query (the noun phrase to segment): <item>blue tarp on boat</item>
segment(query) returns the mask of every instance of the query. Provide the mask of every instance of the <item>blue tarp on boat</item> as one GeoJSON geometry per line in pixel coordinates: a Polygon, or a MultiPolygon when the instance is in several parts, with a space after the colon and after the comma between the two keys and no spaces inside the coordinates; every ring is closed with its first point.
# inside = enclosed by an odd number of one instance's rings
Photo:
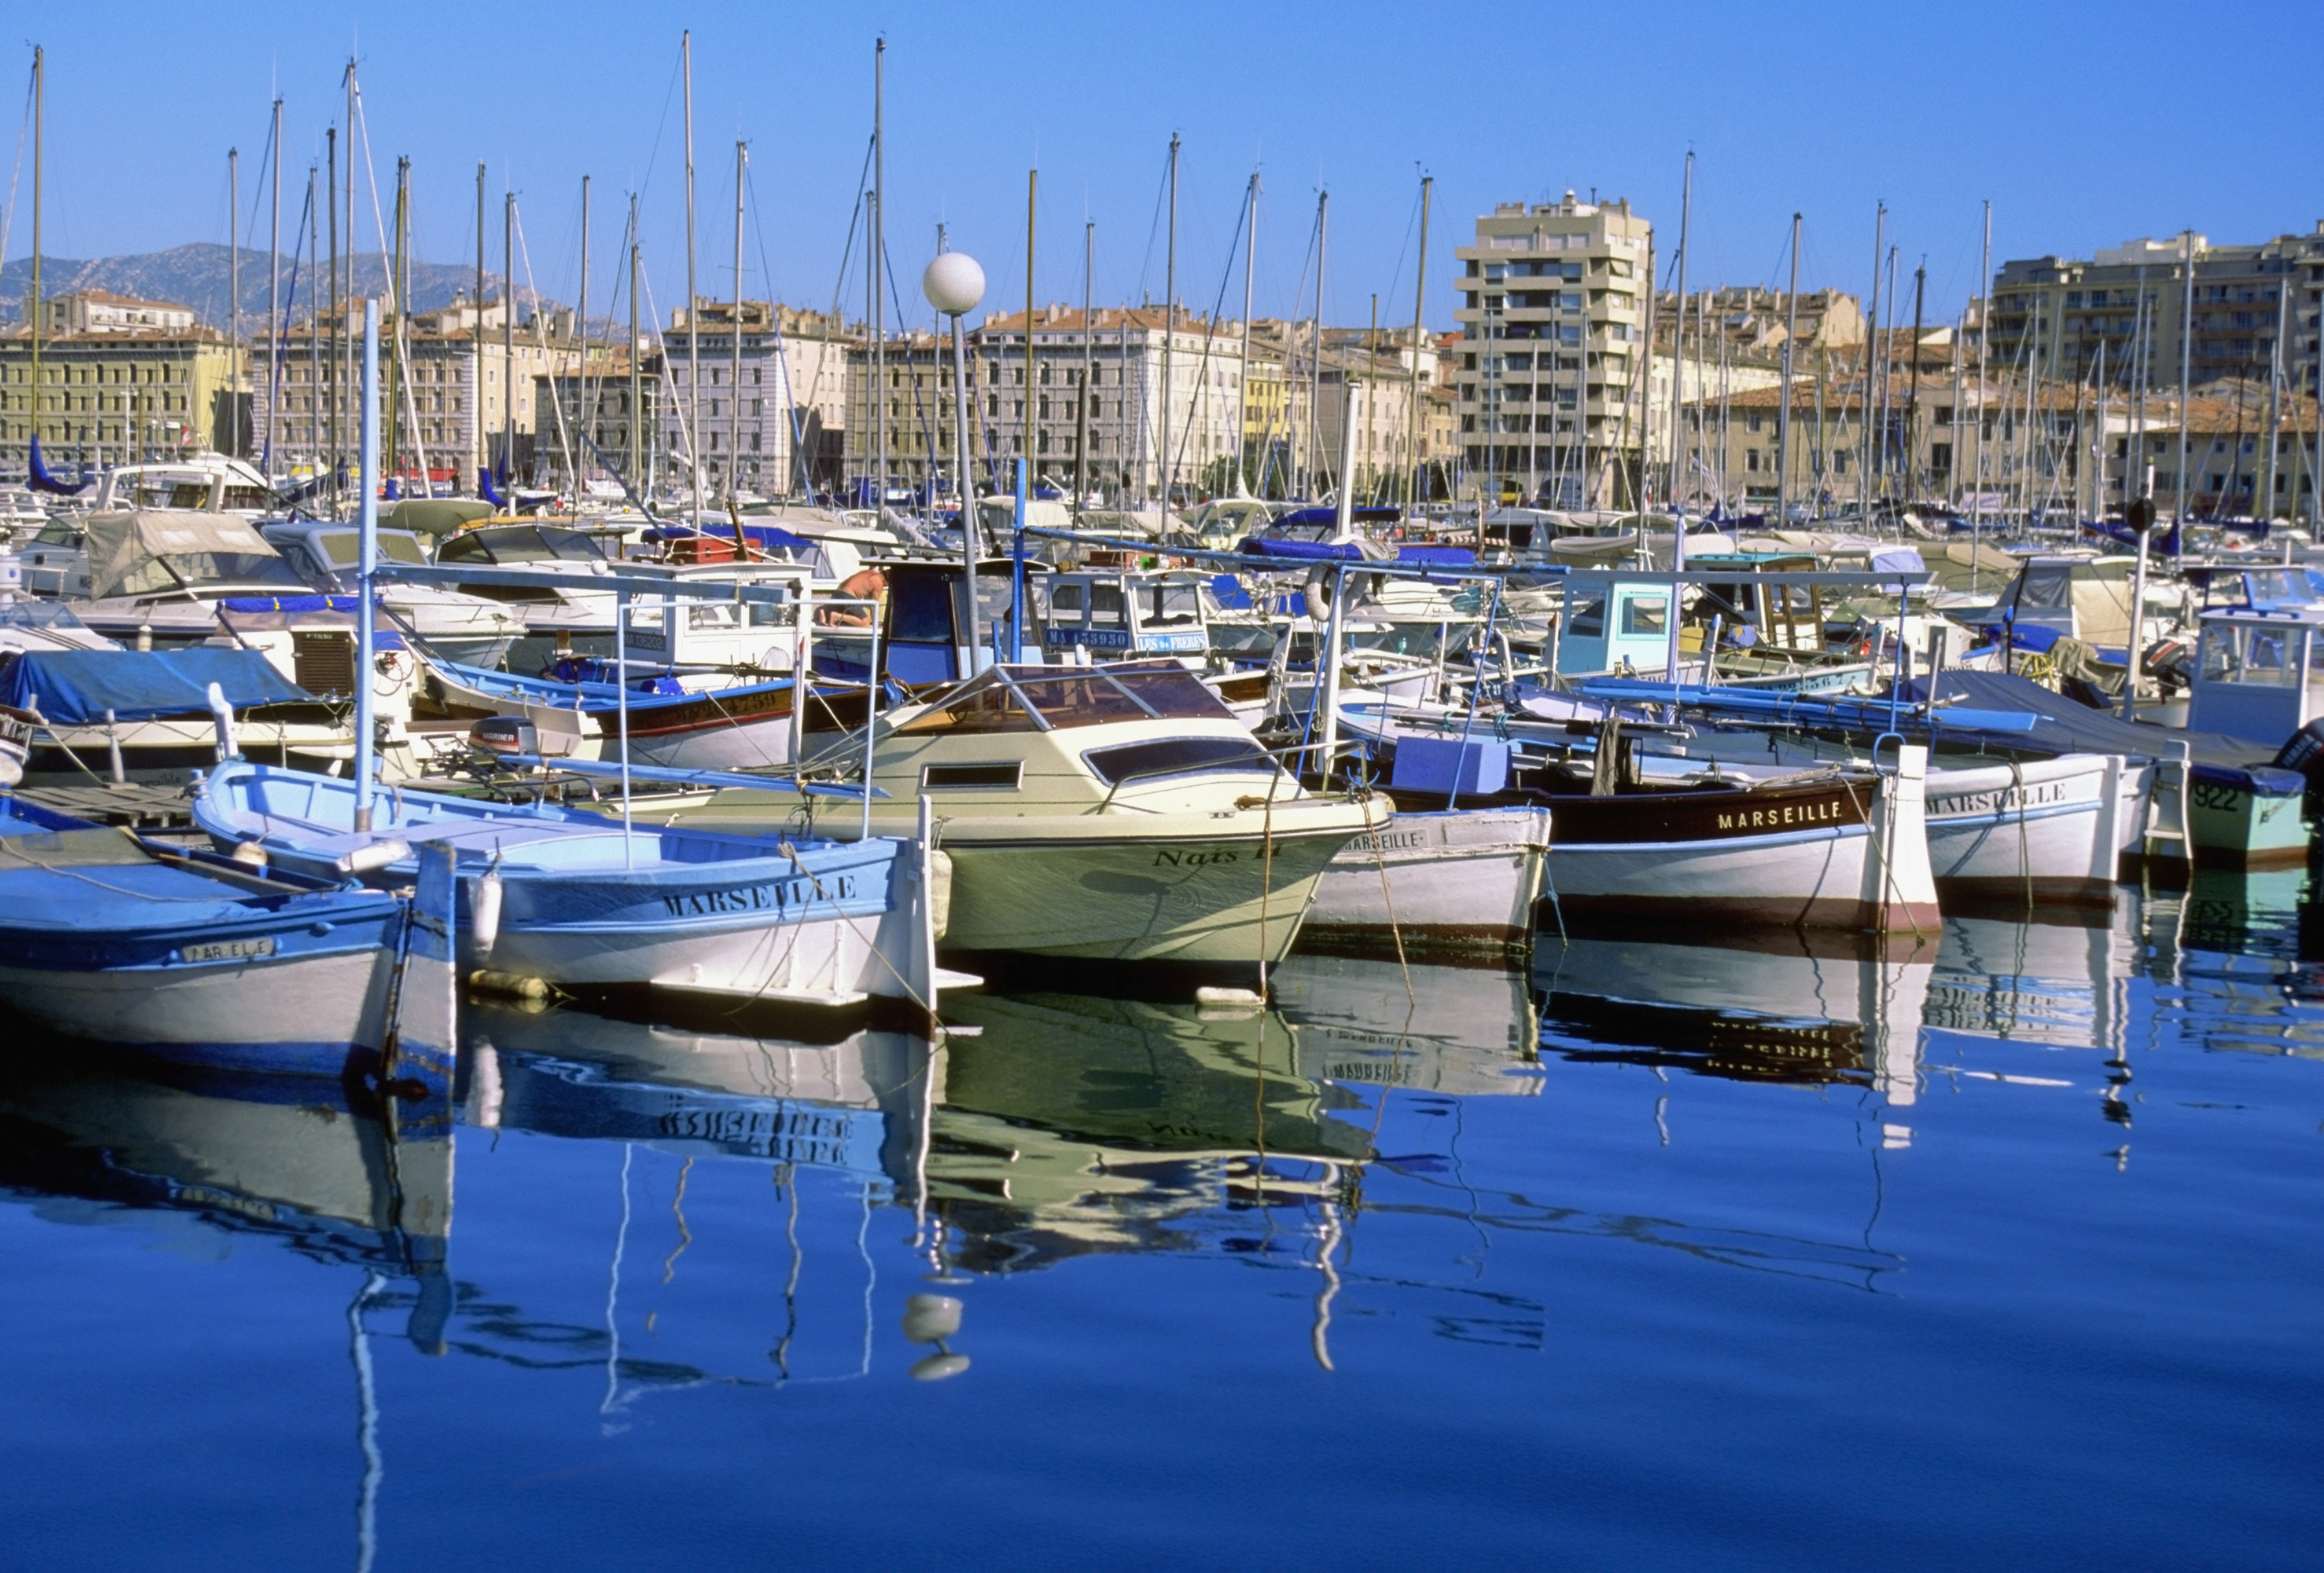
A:
{"type": "Polygon", "coordinates": [[[99,725],[109,708],[122,721],[207,712],[208,684],[217,683],[235,709],[273,703],[313,701],[315,697],[281,675],[263,655],[252,651],[198,647],[165,652],[98,651],[29,652],[16,655],[0,672],[0,703],[30,709],[60,725],[99,725]]]}

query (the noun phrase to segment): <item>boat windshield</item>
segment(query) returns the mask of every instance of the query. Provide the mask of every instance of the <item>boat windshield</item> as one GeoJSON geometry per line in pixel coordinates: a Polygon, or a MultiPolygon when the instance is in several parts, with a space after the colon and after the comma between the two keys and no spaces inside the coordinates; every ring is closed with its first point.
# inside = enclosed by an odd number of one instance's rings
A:
{"type": "MultiPolygon", "coordinates": [[[[428,560],[416,536],[408,532],[383,530],[376,534],[382,559],[386,561],[424,565],[428,560]]],[[[355,532],[318,532],[316,541],[333,568],[351,568],[357,564],[361,539],[355,532]]]]}
{"type": "Polygon", "coordinates": [[[1233,720],[1230,709],[1196,678],[1176,662],[1140,662],[1078,670],[1019,665],[1002,666],[980,675],[944,701],[897,726],[898,735],[1042,731],[1148,719],[1233,720]]]}
{"type": "Polygon", "coordinates": [[[280,557],[272,553],[219,552],[166,553],[148,559],[124,578],[115,595],[169,597],[172,594],[265,588],[302,595],[311,593],[311,588],[280,557]]]}
{"type": "Polygon", "coordinates": [[[547,561],[595,562],[604,560],[603,554],[587,536],[576,531],[533,526],[513,526],[504,528],[466,532],[448,539],[438,549],[438,561],[450,563],[466,562],[503,566],[547,561]]]}

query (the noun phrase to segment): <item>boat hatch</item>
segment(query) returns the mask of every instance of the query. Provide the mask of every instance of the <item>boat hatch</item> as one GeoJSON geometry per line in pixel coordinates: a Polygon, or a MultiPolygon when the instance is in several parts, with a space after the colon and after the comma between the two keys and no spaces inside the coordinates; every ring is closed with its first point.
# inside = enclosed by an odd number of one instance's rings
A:
{"type": "Polygon", "coordinates": [[[938,704],[896,726],[897,736],[1041,731],[1150,719],[1233,720],[1232,713],[1200,680],[1174,661],[1122,663],[1062,673],[1047,666],[1005,665],[987,671],[938,704]]]}
{"type": "Polygon", "coordinates": [[[931,763],[923,766],[921,781],[922,790],[962,789],[1019,790],[1021,786],[1023,765],[1022,760],[1002,762],[931,763]]]}

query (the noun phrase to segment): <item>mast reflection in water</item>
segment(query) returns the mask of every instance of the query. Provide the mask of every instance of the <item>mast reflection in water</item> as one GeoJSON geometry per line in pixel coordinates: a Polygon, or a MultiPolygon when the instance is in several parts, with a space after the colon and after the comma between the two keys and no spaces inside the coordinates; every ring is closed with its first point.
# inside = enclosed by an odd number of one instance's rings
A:
{"type": "Polygon", "coordinates": [[[2029,1516],[2100,1560],[2280,1565],[2322,1524],[2304,1480],[2324,1366],[2301,1327],[2324,1274],[2313,1232],[2282,1226],[2320,1202],[2318,931],[2301,878],[2202,879],[2182,894],[2125,895],[2100,927],[1955,919],[1917,951],[1545,939],[1530,974],[1295,956],[1264,1011],[1053,993],[954,995],[942,1041],[865,1032],[816,1044],[752,1038],[718,1016],[676,1023],[474,1003],[452,1102],[376,1106],[334,1083],[184,1072],[23,1037],[0,1091],[0,1237],[19,1293],[0,1303],[0,1494],[29,1561],[309,1563],[345,1557],[352,1503],[355,1564],[693,1561],[780,1541],[807,1561],[925,1562],[928,1524],[964,1562],[1469,1559],[1853,1566],[1868,1522],[1904,1524],[1883,1559],[1935,1568],[2021,1556],[2029,1516]],[[176,1510],[243,1492],[265,1478],[271,1509],[224,1522],[176,1510]],[[1327,1502],[1268,1488],[1292,1456],[1332,1479],[1327,1502]],[[1849,1506],[1818,1482],[1868,1468],[1884,1481],[1877,1507],[1849,1506]],[[1659,1512],[1683,1456],[1687,1512],[1659,1512]]]}

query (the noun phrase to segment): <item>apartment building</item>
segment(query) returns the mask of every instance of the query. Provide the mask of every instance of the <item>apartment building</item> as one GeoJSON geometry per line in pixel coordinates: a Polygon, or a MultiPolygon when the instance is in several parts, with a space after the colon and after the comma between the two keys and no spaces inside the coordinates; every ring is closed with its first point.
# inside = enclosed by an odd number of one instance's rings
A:
{"type": "Polygon", "coordinates": [[[1563,505],[1629,502],[1637,497],[1647,297],[1652,277],[1652,225],[1623,201],[1582,202],[1569,190],[1563,201],[1536,205],[1507,203],[1477,219],[1473,244],[1456,249],[1462,342],[1455,375],[1462,458],[1487,498],[1543,498],[1563,505]]]}
{"type": "Polygon", "coordinates": [[[705,491],[724,496],[730,489],[768,495],[828,488],[840,483],[847,412],[849,356],[864,338],[835,317],[773,302],[747,301],[737,303],[703,300],[691,331],[685,309],[676,311],[653,365],[664,385],[659,408],[659,444],[673,479],[687,485],[698,435],[705,491]]]}
{"type": "Polygon", "coordinates": [[[2090,379],[2103,364],[2107,383],[2126,389],[2139,378],[2139,360],[2148,386],[2177,386],[2183,352],[2193,387],[2227,378],[2265,379],[2277,369],[2289,385],[2315,393],[2324,359],[2324,328],[2319,328],[2324,294],[2324,220],[2310,234],[2285,234],[2255,245],[2215,245],[2201,235],[2134,240],[2080,261],[2051,256],[2006,262],[1993,279],[1989,365],[2069,381],[2090,379]],[[2192,307],[2188,302],[2188,258],[2192,252],[2192,307]]]}
{"type": "MultiPolygon", "coordinates": [[[[1176,495],[1193,495],[1231,471],[1242,445],[1240,324],[1179,314],[1174,334],[1160,307],[1080,310],[1054,304],[1033,313],[992,314],[968,336],[970,485],[1008,490],[1017,458],[1030,458],[1036,481],[1070,491],[1077,482],[1114,497],[1138,500],[1160,496],[1167,469],[1176,495]],[[1029,404],[1033,446],[1025,450],[1029,404]],[[1028,331],[1032,357],[1030,383],[1026,361],[1028,331]],[[1167,423],[1164,404],[1166,373],[1170,391],[1167,423]]],[[[845,469],[867,486],[878,462],[878,431],[885,425],[888,483],[911,488],[951,475],[954,462],[952,360],[948,337],[892,335],[880,357],[887,385],[872,396],[873,356],[868,344],[850,349],[845,469]]]]}
{"type": "Polygon", "coordinates": [[[32,382],[32,334],[21,321],[0,331],[0,470],[25,473],[32,437],[37,430],[47,463],[60,470],[165,457],[198,449],[240,452],[248,417],[242,356],[223,334],[197,323],[190,308],[87,291],[42,301],[38,396],[32,382]]]}
{"type": "MultiPolygon", "coordinates": [[[[568,313],[537,314],[509,327],[503,302],[459,300],[439,310],[413,314],[404,325],[385,315],[381,327],[381,463],[390,474],[472,483],[476,468],[488,464],[500,475],[528,482],[545,477],[558,449],[555,412],[536,401],[536,382],[576,365],[581,348],[568,313]],[[545,412],[545,434],[535,428],[545,412]]],[[[271,450],[276,473],[314,473],[355,463],[360,438],[360,365],[364,303],[355,301],[337,322],[319,313],[276,336],[262,333],[254,344],[253,451],[271,450]]]]}

